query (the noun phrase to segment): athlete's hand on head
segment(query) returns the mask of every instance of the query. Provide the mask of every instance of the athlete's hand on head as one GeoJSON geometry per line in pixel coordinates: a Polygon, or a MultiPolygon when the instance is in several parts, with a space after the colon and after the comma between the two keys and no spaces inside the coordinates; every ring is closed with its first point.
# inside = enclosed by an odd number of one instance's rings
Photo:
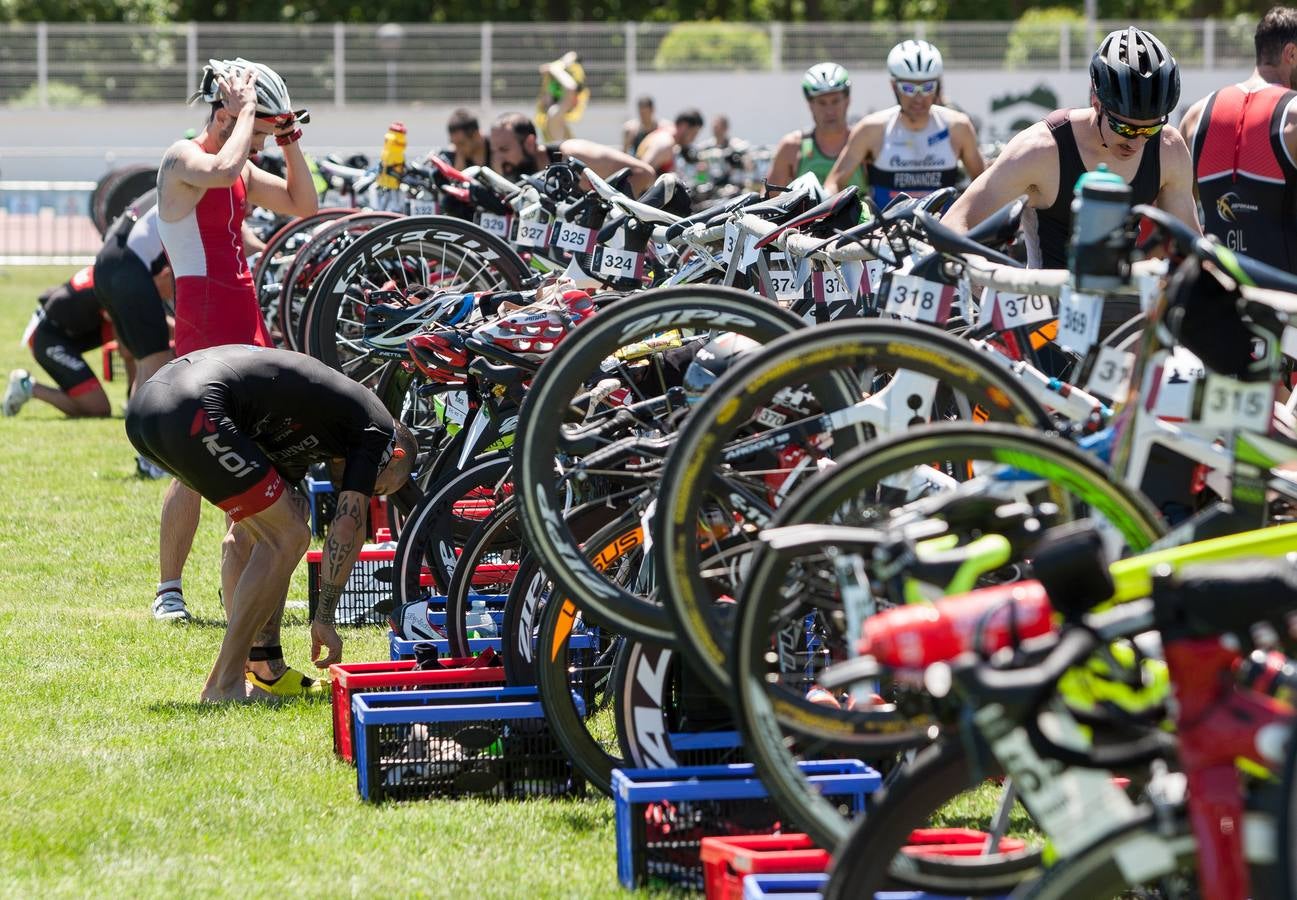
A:
{"type": "Polygon", "coordinates": [[[311,625],[311,658],[317,668],[326,669],[329,665],[342,661],[342,641],[334,627],[314,620],[311,625]],[[321,650],[327,650],[327,654],[321,659],[321,650]]]}
{"type": "Polygon", "coordinates": [[[250,68],[239,72],[231,73],[221,76],[218,83],[221,90],[221,94],[226,110],[236,115],[244,108],[256,109],[256,94],[255,87],[257,72],[250,68]]]}

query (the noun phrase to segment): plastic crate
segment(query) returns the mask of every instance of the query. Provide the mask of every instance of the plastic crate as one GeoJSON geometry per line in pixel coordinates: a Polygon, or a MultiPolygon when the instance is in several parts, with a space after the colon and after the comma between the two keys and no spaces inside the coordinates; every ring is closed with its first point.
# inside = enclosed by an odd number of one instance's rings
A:
{"type": "Polygon", "coordinates": [[[755,874],[821,873],[826,871],[831,860],[830,853],[815,846],[806,834],[779,834],[704,838],[701,844],[700,857],[704,871],[706,900],[740,900],[743,896],[743,881],[745,876],[755,874]]]}
{"type": "MultiPolygon", "coordinates": [[[[791,824],[782,820],[751,764],[660,769],[613,770],[619,881],[632,889],[648,884],[703,890],[704,884],[700,847],[703,837],[778,833],[791,824]]],[[[812,785],[856,814],[863,813],[866,795],[877,789],[882,779],[877,772],[858,760],[829,760],[798,763],[812,785]]]]}
{"type": "MultiPolygon", "coordinates": [[[[447,654],[450,649],[449,641],[445,639],[404,640],[389,630],[388,636],[389,648],[389,654],[392,661],[414,660],[416,647],[423,644],[430,644],[436,648],[439,654],[447,654]]],[[[470,652],[476,655],[489,648],[499,652],[504,648],[502,638],[472,638],[468,640],[470,652]]]]}
{"type": "Polygon", "coordinates": [[[503,684],[504,671],[496,656],[471,658],[441,658],[437,660],[438,669],[418,670],[414,660],[332,664],[330,668],[332,678],[333,745],[335,754],[347,762],[353,762],[354,736],[352,714],[352,697],[364,693],[462,688],[503,684]]]}
{"type": "MultiPolygon", "coordinates": [[[[584,782],[552,735],[534,686],[507,688],[474,688],[451,691],[419,691],[357,695],[353,699],[357,788],[361,797],[371,802],[439,797],[513,798],[572,795],[584,792],[584,782]]],[[[576,697],[579,712],[584,704],[576,697]]]]}
{"type": "MultiPolygon", "coordinates": [[[[911,856],[937,855],[948,856],[976,856],[983,852],[989,838],[987,832],[966,828],[925,828],[912,830],[907,845],[902,848],[902,853],[911,856]]],[[[1000,853],[1018,853],[1026,850],[1026,841],[1020,838],[1002,837],[997,845],[1000,853]]]]}
{"type": "Polygon", "coordinates": [[[754,874],[743,879],[742,900],[769,900],[774,897],[780,900],[821,900],[824,889],[828,882],[829,875],[821,873],[802,873],[798,874],[754,874]]]}
{"type": "MultiPolygon", "coordinates": [[[[335,619],[337,626],[387,625],[387,609],[392,605],[395,549],[367,543],[362,549],[336,607],[335,619]]],[[[308,570],[308,610],[313,620],[320,593],[322,550],[309,550],[306,555],[308,570]]]]}

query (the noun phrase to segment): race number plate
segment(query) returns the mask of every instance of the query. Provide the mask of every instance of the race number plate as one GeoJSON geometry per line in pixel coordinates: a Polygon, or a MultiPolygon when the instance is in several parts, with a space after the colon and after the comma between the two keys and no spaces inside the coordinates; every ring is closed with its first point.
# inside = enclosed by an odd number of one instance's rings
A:
{"type": "Polygon", "coordinates": [[[550,227],[549,223],[536,219],[519,219],[518,233],[515,241],[519,246],[536,247],[546,247],[549,241],[550,227]]]}
{"type": "Polygon", "coordinates": [[[409,214],[412,216],[420,216],[439,215],[438,202],[434,199],[423,199],[421,200],[411,200],[409,204],[409,214]]]}
{"type": "Polygon", "coordinates": [[[599,274],[611,277],[630,278],[639,279],[643,272],[643,255],[632,251],[604,247],[598,270],[599,274]]]}
{"type": "Polygon", "coordinates": [[[1242,430],[1264,434],[1269,431],[1273,414],[1274,385],[1264,383],[1245,383],[1223,375],[1209,373],[1206,377],[1202,398],[1201,421],[1203,425],[1228,430],[1242,430]]]}
{"type": "Polygon", "coordinates": [[[479,227],[491,234],[506,240],[509,238],[510,224],[509,217],[481,211],[479,215],[479,227]]]}
{"type": "Polygon", "coordinates": [[[1024,327],[1051,320],[1055,318],[1054,310],[1048,298],[1043,296],[1027,295],[996,291],[993,298],[992,323],[997,330],[1005,330],[1024,327]]]}
{"type": "Polygon", "coordinates": [[[566,222],[560,222],[555,237],[555,247],[577,253],[589,253],[594,245],[594,230],[574,223],[566,222]]]}
{"type": "Polygon", "coordinates": [[[834,270],[827,271],[814,271],[812,278],[812,286],[813,296],[816,302],[827,304],[834,307],[850,302],[852,295],[841,272],[834,270]]]}
{"type": "Polygon", "coordinates": [[[1112,401],[1120,400],[1126,397],[1135,360],[1134,354],[1106,346],[1100,348],[1084,389],[1112,401]]]}
{"type": "Polygon", "coordinates": [[[1064,348],[1083,355],[1088,353],[1098,339],[1102,315],[1103,301],[1099,296],[1075,292],[1065,286],[1059,298],[1059,331],[1057,341],[1064,348]]]}
{"type": "Polygon", "coordinates": [[[918,276],[894,273],[890,279],[885,310],[903,318],[934,324],[943,324],[948,320],[954,293],[954,286],[929,281],[918,276]]]}

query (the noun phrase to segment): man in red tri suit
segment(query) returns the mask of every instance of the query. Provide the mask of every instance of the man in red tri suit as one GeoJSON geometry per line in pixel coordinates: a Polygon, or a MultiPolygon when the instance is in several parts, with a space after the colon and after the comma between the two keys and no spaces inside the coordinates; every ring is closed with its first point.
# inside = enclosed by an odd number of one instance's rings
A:
{"type": "MultiPolygon", "coordinates": [[[[158,230],[176,279],[175,314],[175,351],[179,357],[199,349],[228,344],[272,345],[259,309],[243,247],[242,226],[246,208],[254,204],[288,216],[312,215],[319,203],[310,171],[300,148],[301,124],[310,120],[305,110],[294,110],[284,81],[269,67],[240,58],[232,60],[210,60],[202,74],[199,90],[189,100],[209,103],[210,115],[201,133],[193,140],[177,141],[164,154],[158,177],[158,230]],[[273,136],[285,155],[285,177],[281,178],[256,167],[248,159],[273,136]]],[[[152,608],[157,619],[185,621],[190,618],[181,589],[181,575],[198,524],[200,495],[179,481],[173,481],[164,497],[161,520],[160,561],[161,578],[152,608]]],[[[263,654],[248,665],[260,678],[274,680],[284,673],[282,657],[270,660],[263,654]]],[[[245,552],[225,542],[223,553],[245,552]]],[[[278,620],[272,623],[277,644],[278,620]]]]}
{"type": "Polygon", "coordinates": [[[1297,264],[1297,107],[1297,8],[1274,7],[1260,20],[1255,33],[1256,68],[1248,80],[1218,90],[1194,104],[1184,115],[1180,128],[1192,149],[1196,189],[1201,204],[1203,229],[1235,251],[1291,272],[1297,264]]]}

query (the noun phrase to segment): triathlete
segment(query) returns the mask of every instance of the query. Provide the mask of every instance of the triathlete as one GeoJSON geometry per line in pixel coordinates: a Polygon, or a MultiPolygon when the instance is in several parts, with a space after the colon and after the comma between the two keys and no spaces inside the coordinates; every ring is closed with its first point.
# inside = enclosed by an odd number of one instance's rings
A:
{"type": "MultiPolygon", "coordinates": [[[[175,345],[177,355],[212,346],[235,343],[270,346],[240,238],[245,210],[250,203],[287,216],[308,216],[318,209],[318,197],[299,143],[302,123],[310,119],[305,110],[293,110],[285,83],[271,68],[241,59],[223,61],[211,60],[202,73],[199,91],[189,98],[210,104],[209,118],[196,140],[177,142],[165,152],[157,179],[159,232],[176,276],[175,345]],[[252,165],[248,158],[273,136],[284,153],[285,178],[272,175],[252,165]]],[[[201,511],[198,494],[174,480],[164,497],[161,521],[160,580],[153,607],[157,619],[189,620],[180,579],[201,511]]]]}
{"type": "Polygon", "coordinates": [[[969,178],[975,178],[986,169],[973,124],[967,115],[937,103],[942,94],[943,59],[937,48],[923,40],[906,40],[892,48],[886,61],[897,105],[868,115],[852,128],[847,144],[835,162],[824,186],[831,193],[859,180],[862,167],[867,167],[867,181],[872,199],[881,209],[900,193],[918,197],[958,182],[958,166],[961,162],[969,178]]]}
{"type": "Polygon", "coordinates": [[[657,175],[676,171],[682,158],[689,154],[703,127],[705,121],[700,111],[691,108],[678,112],[672,124],[658,129],[646,136],[639,146],[637,153],[639,159],[651,166],[657,175]]]}
{"type": "MultiPolygon", "coordinates": [[[[112,329],[95,294],[93,267],[86,267],[75,274],[65,283],[41,294],[39,304],[23,336],[23,342],[32,352],[35,359],[58,387],[38,383],[26,369],[11,371],[0,411],[6,416],[14,416],[28,400],[33,398],[49,404],[71,417],[106,417],[112,413],[109,400],[93,369],[83,360],[82,355],[111,339],[112,329]]],[[[133,359],[124,355],[128,361],[128,377],[133,377],[135,368],[133,359]]]]}
{"type": "MultiPolygon", "coordinates": [[[[1148,32],[1132,27],[1107,34],[1090,62],[1091,104],[1086,108],[1058,110],[1014,137],[987,171],[977,178],[945,214],[942,221],[965,232],[1020,195],[1026,194],[1030,208],[1022,221],[1030,266],[1066,269],[1072,224],[1073,186],[1082,174],[1104,164],[1131,185],[1133,203],[1154,203],[1199,231],[1192,190],[1190,151],[1178,131],[1166,124],[1181,95],[1177,64],[1163,43],[1148,32]]],[[[1105,303],[1105,321],[1109,311],[1131,313],[1121,303],[1105,303]]]]}
{"type": "MultiPolygon", "coordinates": [[[[838,156],[848,143],[848,113],[851,81],[847,71],[841,66],[831,62],[824,62],[813,66],[805,72],[802,82],[802,91],[810,110],[814,125],[810,132],[794,131],[784,136],[777,147],[766,179],[773,185],[786,185],[801,175],[813,172],[822,184],[828,179],[838,156]]],[[[839,185],[854,184],[864,189],[863,173],[858,171],[839,185]]]]}
{"type": "Polygon", "coordinates": [[[590,94],[584,69],[576,52],[570,51],[558,59],[540,66],[541,82],[537,101],[536,126],[547,142],[556,143],[572,138],[571,125],[580,119],[589,100],[590,94]]]}
{"type": "Polygon", "coordinates": [[[1276,6],[1267,12],[1255,29],[1255,70],[1246,81],[1215,91],[1189,108],[1179,128],[1192,149],[1195,182],[1202,213],[1204,230],[1234,250],[1290,272],[1297,266],[1297,105],[1297,9],[1276,6]]]}
{"type": "Polygon", "coordinates": [[[451,146],[438,154],[447,162],[461,170],[473,165],[484,166],[490,164],[490,144],[481,132],[477,117],[469,109],[459,108],[453,111],[447,122],[448,138],[451,146]]]}
{"type": "Polygon", "coordinates": [[[654,173],[650,166],[618,150],[585,139],[568,139],[553,147],[539,143],[534,123],[524,115],[517,113],[504,113],[496,120],[491,130],[492,167],[506,177],[513,179],[539,172],[552,162],[566,157],[580,160],[602,177],[608,177],[623,168],[630,168],[632,172],[631,184],[637,193],[644,191],[653,183],[654,173]]]}
{"type": "Polygon", "coordinates": [[[638,98],[636,105],[637,117],[628,120],[622,124],[622,150],[631,155],[636,155],[639,145],[649,134],[658,129],[670,127],[671,123],[656,117],[654,100],[651,96],[645,95],[638,98]]]}
{"type": "Polygon", "coordinates": [[[408,479],[418,448],[410,431],[397,424],[371,391],[309,356],[288,351],[244,345],[229,345],[193,352],[166,365],[135,393],[126,420],[127,435],[137,449],[225,512],[231,524],[223,545],[221,578],[228,622],[221,648],[200,697],[205,702],[312,693],[317,683],[283,664],[279,625],[291,576],[309,543],[308,504],[287,486],[303,478],[311,463],[341,459],[344,465],[336,513],[322,552],[320,599],[311,624],[311,658],[320,669],[341,660],[342,642],[333,623],[337,604],[363,543],[370,495],[393,493],[408,479]]]}

